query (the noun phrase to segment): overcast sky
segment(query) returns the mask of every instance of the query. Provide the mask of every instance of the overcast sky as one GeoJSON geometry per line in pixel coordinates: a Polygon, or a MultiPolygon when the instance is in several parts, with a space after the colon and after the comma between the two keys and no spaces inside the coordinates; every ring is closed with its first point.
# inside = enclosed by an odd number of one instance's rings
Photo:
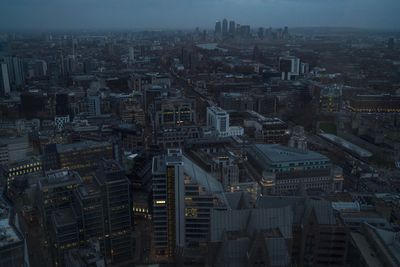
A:
{"type": "Polygon", "coordinates": [[[130,29],[157,29],[176,28],[185,29],[197,27],[204,28],[213,28],[216,20],[226,17],[228,21],[232,19],[241,24],[249,24],[253,26],[277,27],[286,26],[292,27],[315,26],[342,26],[351,27],[400,29],[400,0],[0,0],[0,29],[18,29],[22,30],[39,29],[113,29],[117,28],[130,29]]]}

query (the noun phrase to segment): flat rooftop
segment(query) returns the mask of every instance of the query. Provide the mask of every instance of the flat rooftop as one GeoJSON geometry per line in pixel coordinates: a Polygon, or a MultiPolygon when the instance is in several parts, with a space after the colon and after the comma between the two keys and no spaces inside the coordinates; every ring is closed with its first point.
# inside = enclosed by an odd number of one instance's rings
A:
{"type": "Polygon", "coordinates": [[[375,253],[375,249],[374,248],[370,246],[368,242],[364,236],[360,234],[355,232],[351,232],[351,237],[354,242],[358,248],[368,267],[379,267],[383,266],[382,262],[378,259],[375,253]]]}
{"type": "Polygon", "coordinates": [[[381,215],[378,213],[374,211],[362,211],[358,212],[346,211],[345,212],[341,212],[341,216],[344,218],[349,218],[347,219],[354,218],[361,218],[376,219],[380,219],[385,220],[385,218],[381,215]]]}
{"type": "Polygon", "coordinates": [[[93,148],[105,146],[110,145],[108,142],[98,142],[92,141],[88,140],[90,141],[84,141],[75,143],[67,144],[57,144],[57,151],[60,152],[65,152],[77,150],[81,150],[89,148],[93,148]]]}
{"type": "Polygon", "coordinates": [[[87,182],[78,187],[77,193],[83,198],[89,197],[96,196],[100,194],[100,189],[98,185],[93,181],[94,182],[87,182]]]}
{"type": "Polygon", "coordinates": [[[358,146],[344,139],[333,134],[324,133],[320,133],[319,135],[331,142],[339,146],[349,150],[355,153],[361,157],[371,157],[373,154],[369,151],[358,146]]]}
{"type": "Polygon", "coordinates": [[[249,111],[246,111],[246,119],[249,119],[256,120],[261,123],[266,124],[285,124],[285,122],[280,119],[276,117],[266,117],[254,111],[249,111]]]}
{"type": "Polygon", "coordinates": [[[228,114],[226,113],[228,112],[223,109],[217,106],[211,106],[206,108],[213,112],[217,114],[218,115],[223,115],[228,114]]]}
{"type": "Polygon", "coordinates": [[[305,161],[330,161],[327,157],[323,155],[313,151],[305,151],[276,144],[256,144],[252,146],[255,151],[262,155],[262,157],[270,163],[294,162],[305,161]]]}
{"type": "Polygon", "coordinates": [[[39,184],[40,188],[44,187],[48,187],[64,185],[71,184],[76,184],[81,183],[82,179],[78,173],[74,171],[64,170],[56,170],[58,171],[53,171],[47,172],[45,178],[39,181],[39,184]]]}
{"type": "Polygon", "coordinates": [[[55,226],[61,226],[75,224],[76,222],[76,215],[72,208],[64,208],[66,209],[58,210],[52,213],[53,218],[55,226]]]}

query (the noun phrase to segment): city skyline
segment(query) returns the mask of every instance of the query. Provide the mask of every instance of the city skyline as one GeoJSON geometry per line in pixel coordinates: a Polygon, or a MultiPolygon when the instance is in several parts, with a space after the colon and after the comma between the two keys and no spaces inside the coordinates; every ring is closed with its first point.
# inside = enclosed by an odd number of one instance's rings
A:
{"type": "Polygon", "coordinates": [[[58,0],[0,0],[0,267],[126,267],[130,266],[191,267],[326,267],[400,266],[400,20],[398,14],[400,0],[58,0]]]}
{"type": "Polygon", "coordinates": [[[187,1],[176,0],[164,1],[159,0],[143,1],[129,0],[112,1],[75,0],[69,1],[60,1],[38,0],[30,1],[20,0],[14,1],[7,0],[0,2],[0,30],[57,30],[66,29],[70,30],[81,29],[187,29],[197,27],[211,29],[215,20],[227,17],[255,27],[263,26],[280,27],[287,26],[292,27],[342,27],[388,29],[399,29],[400,20],[397,14],[400,9],[400,1],[386,0],[382,1],[372,0],[363,1],[359,0],[318,1],[312,0],[252,0],[248,1],[238,0],[225,0],[187,1]]]}

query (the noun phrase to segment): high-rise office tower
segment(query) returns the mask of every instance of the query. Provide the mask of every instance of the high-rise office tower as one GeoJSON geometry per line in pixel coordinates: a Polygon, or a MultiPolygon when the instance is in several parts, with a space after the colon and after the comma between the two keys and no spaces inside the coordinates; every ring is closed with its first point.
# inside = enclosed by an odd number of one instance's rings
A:
{"type": "Polygon", "coordinates": [[[256,180],[259,180],[263,188],[263,194],[282,195],[292,195],[302,189],[309,190],[317,190],[330,193],[331,192],[341,191],[343,187],[343,178],[342,171],[334,165],[331,162],[326,156],[313,151],[306,151],[299,149],[291,148],[275,144],[256,144],[248,147],[247,152],[248,159],[256,171],[253,173],[256,180]]]}
{"type": "Polygon", "coordinates": [[[6,57],[5,60],[6,64],[7,64],[10,83],[16,86],[18,86],[22,85],[25,79],[24,74],[23,62],[22,61],[19,57],[15,56],[9,56],[11,57],[6,57]]]}
{"type": "Polygon", "coordinates": [[[130,62],[134,62],[135,61],[134,54],[134,48],[133,47],[129,47],[129,53],[128,57],[129,55],[129,60],[130,62]]]}
{"type": "Polygon", "coordinates": [[[215,28],[215,34],[220,34],[222,32],[222,28],[221,23],[220,21],[216,21],[215,28]]]}
{"type": "Polygon", "coordinates": [[[116,161],[103,159],[98,164],[98,171],[92,180],[84,182],[80,175],[74,171],[60,170],[47,172],[45,177],[38,182],[38,204],[42,220],[52,246],[51,250],[54,262],[59,265],[64,263],[64,253],[71,248],[77,248],[92,239],[99,240],[100,247],[107,261],[107,265],[130,264],[133,259],[133,240],[132,236],[133,226],[131,213],[132,207],[131,201],[130,184],[121,167],[116,161]]]}
{"type": "Polygon", "coordinates": [[[113,147],[111,143],[107,142],[83,141],[85,142],[80,142],[68,144],[50,144],[45,147],[43,157],[43,166],[44,170],[64,169],[75,170],[79,172],[84,177],[98,169],[99,159],[103,158],[112,159],[114,155],[113,151],[113,147]]]}
{"type": "Polygon", "coordinates": [[[223,19],[222,26],[222,33],[225,37],[227,35],[228,31],[228,23],[227,19],[223,19]]]}
{"type": "Polygon", "coordinates": [[[47,234],[49,244],[51,244],[50,249],[54,265],[55,266],[64,266],[65,258],[65,254],[69,249],[78,248],[80,244],[79,220],[76,212],[72,205],[67,207],[54,210],[51,216],[49,231],[48,236],[47,234]]]}
{"type": "Polygon", "coordinates": [[[229,24],[229,34],[231,35],[235,35],[236,30],[236,26],[235,21],[230,21],[229,24]]]}
{"type": "Polygon", "coordinates": [[[78,186],[74,193],[77,213],[79,217],[81,224],[81,232],[82,240],[99,239],[101,240],[100,243],[101,248],[104,249],[104,221],[103,200],[100,189],[100,185],[99,185],[94,178],[92,181],[84,183],[78,186]]]}
{"type": "Polygon", "coordinates": [[[72,37],[72,56],[75,60],[77,57],[78,41],[79,40],[74,37],[72,37]]]}
{"type": "Polygon", "coordinates": [[[7,64],[5,63],[0,63],[0,93],[4,95],[10,93],[10,84],[8,71],[7,64]]]}
{"type": "Polygon", "coordinates": [[[70,207],[71,203],[73,203],[74,195],[74,190],[82,183],[82,179],[80,175],[74,171],[62,170],[54,170],[46,173],[45,177],[38,182],[38,205],[42,220],[44,225],[47,230],[51,227],[51,218],[53,213],[58,210],[70,207]]]}
{"type": "Polygon", "coordinates": [[[208,127],[212,127],[218,131],[223,133],[228,131],[229,129],[229,113],[216,106],[212,106],[207,108],[207,125],[208,127]]]}
{"type": "Polygon", "coordinates": [[[287,39],[289,36],[289,30],[287,26],[285,26],[283,31],[282,36],[283,39],[287,39]]]}
{"type": "Polygon", "coordinates": [[[154,238],[154,244],[156,251],[160,254],[166,255],[170,257],[174,256],[177,247],[184,247],[184,233],[185,229],[184,224],[184,185],[182,153],[181,149],[169,149],[166,157],[157,157],[153,158],[153,164],[152,168],[153,176],[153,206],[154,238]]]}
{"type": "Polygon", "coordinates": [[[100,164],[99,170],[96,174],[95,178],[100,187],[101,197],[103,201],[104,227],[104,237],[105,253],[107,264],[130,264],[133,260],[133,224],[131,211],[132,209],[130,183],[121,166],[116,161],[103,159],[100,164]]]}
{"type": "Polygon", "coordinates": [[[152,166],[153,184],[153,213],[154,235],[154,246],[157,254],[169,257],[184,257],[185,251],[193,249],[198,250],[208,237],[209,223],[211,209],[219,207],[225,208],[225,198],[222,197],[221,192],[223,191],[221,183],[213,176],[199,166],[191,159],[182,153],[181,149],[169,149],[165,155],[157,156],[153,158],[152,166]]]}
{"type": "Polygon", "coordinates": [[[263,39],[264,37],[264,33],[265,31],[263,27],[260,27],[257,34],[260,39],[263,39]]]}

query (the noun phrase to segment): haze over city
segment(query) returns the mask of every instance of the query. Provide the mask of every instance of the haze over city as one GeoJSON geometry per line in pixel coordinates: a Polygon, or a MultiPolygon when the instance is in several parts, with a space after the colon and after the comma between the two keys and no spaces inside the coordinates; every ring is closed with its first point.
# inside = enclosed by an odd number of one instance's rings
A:
{"type": "Polygon", "coordinates": [[[283,26],[298,27],[353,27],[383,29],[398,29],[400,24],[400,1],[396,0],[145,0],[68,0],[1,0],[0,5],[0,29],[30,30],[51,29],[187,29],[195,27],[208,28],[212,27],[211,22],[222,16],[230,17],[254,26],[266,26],[279,27],[283,26]]]}
{"type": "Polygon", "coordinates": [[[400,267],[400,0],[38,0],[0,0],[0,267],[343,267],[400,267]]]}

